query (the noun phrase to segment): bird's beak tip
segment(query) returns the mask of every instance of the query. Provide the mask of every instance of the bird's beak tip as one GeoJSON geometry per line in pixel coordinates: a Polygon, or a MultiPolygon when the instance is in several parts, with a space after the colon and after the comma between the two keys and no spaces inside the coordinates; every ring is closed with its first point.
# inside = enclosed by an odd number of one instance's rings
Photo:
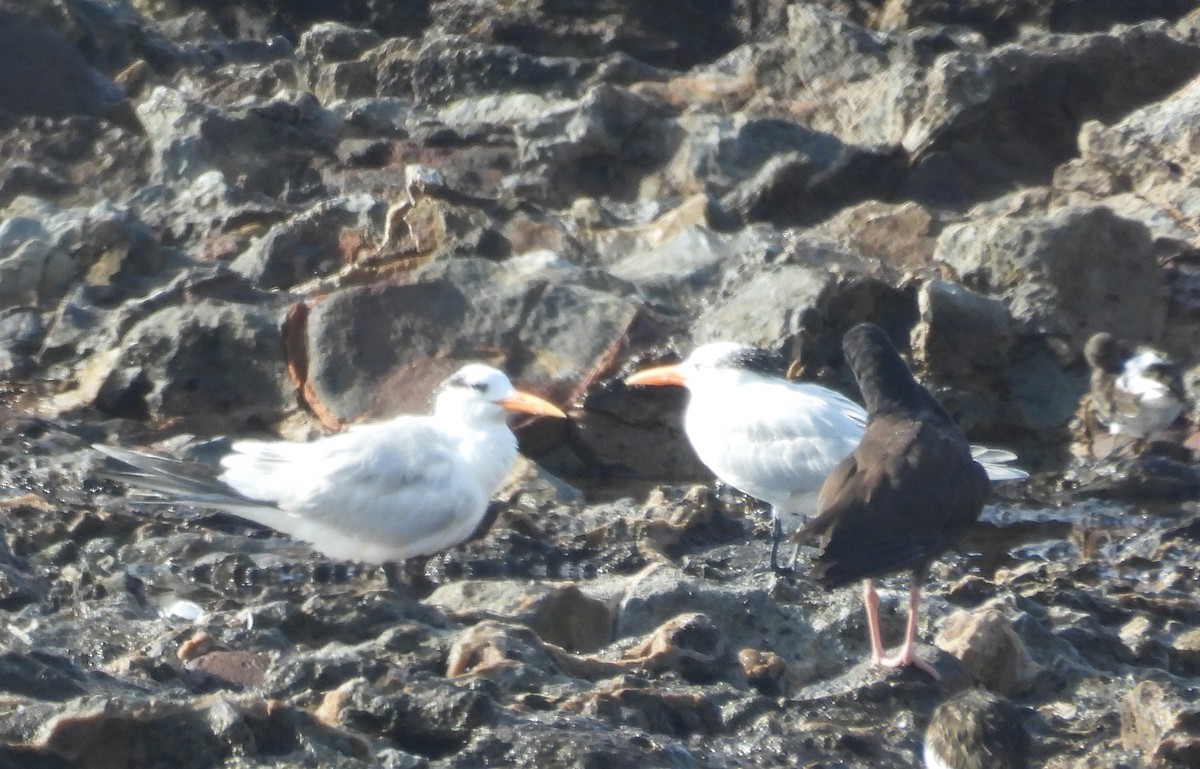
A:
{"type": "Polygon", "coordinates": [[[565,413],[552,403],[538,396],[518,390],[514,395],[496,402],[497,404],[510,411],[543,416],[550,416],[560,418],[568,418],[565,413]]]}
{"type": "Polygon", "coordinates": [[[669,365],[650,368],[636,373],[624,379],[626,385],[635,386],[657,386],[668,385],[683,386],[686,382],[686,378],[678,365],[669,365]]]}

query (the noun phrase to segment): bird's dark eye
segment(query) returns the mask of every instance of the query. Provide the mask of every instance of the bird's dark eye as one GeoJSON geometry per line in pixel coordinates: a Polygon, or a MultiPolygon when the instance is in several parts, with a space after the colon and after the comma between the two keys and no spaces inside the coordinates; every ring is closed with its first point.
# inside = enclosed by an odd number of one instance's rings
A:
{"type": "Polygon", "coordinates": [[[481,393],[486,392],[488,388],[487,384],[483,382],[475,382],[468,385],[473,389],[481,393]]]}

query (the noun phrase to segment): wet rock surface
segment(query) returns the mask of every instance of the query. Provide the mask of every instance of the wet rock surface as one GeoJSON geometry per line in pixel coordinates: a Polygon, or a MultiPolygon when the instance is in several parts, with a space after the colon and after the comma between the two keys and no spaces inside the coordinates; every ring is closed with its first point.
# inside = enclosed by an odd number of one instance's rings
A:
{"type": "MultiPolygon", "coordinates": [[[[924,2],[485,3],[468,0],[213,3],[0,2],[0,612],[0,765],[23,767],[387,766],[913,767],[934,707],[970,685],[1006,696],[1029,733],[1034,766],[1195,766],[1200,754],[1199,465],[1200,209],[1194,148],[1200,117],[1200,16],[1191,2],[924,2]],[[620,377],[716,338],[763,344],[785,355],[795,375],[856,394],[840,355],[841,334],[862,319],[882,325],[974,441],[1016,450],[1033,479],[1001,487],[963,547],[932,565],[920,635],[942,678],[867,667],[867,631],[857,589],[826,593],[805,577],[813,552],[802,548],[796,575],[767,572],[768,520],[758,504],[713,483],[681,433],[682,392],[635,392],[620,377]],[[466,360],[485,360],[570,411],[572,420],[516,423],[527,456],[497,495],[491,531],[453,550],[403,564],[396,592],[376,567],[330,560],[263,528],[209,510],[135,506],[100,470],[91,442],[144,446],[211,463],[240,435],[303,439],[427,405],[434,386],[466,360]],[[1082,345],[1097,330],[1157,346],[1183,366],[1192,408],[1159,437],[1101,460],[1078,460],[1069,430],[1088,377],[1082,345]]],[[[906,582],[882,582],[884,637],[896,644],[904,628],[906,582]]]]}

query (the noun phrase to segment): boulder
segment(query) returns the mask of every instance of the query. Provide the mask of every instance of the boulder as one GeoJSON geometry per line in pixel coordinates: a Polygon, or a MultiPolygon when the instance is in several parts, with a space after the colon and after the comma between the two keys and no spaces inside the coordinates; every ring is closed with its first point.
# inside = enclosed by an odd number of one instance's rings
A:
{"type": "Polygon", "coordinates": [[[1178,767],[1193,766],[1200,757],[1200,714],[1190,696],[1173,685],[1152,681],[1143,681],[1132,688],[1123,698],[1121,704],[1121,740],[1126,747],[1137,752],[1148,767],[1178,767]]]}
{"type": "Polygon", "coordinates": [[[983,218],[947,227],[938,240],[936,258],[952,266],[967,285],[986,295],[1002,297],[1021,335],[1044,335],[1062,340],[1078,352],[1093,333],[1118,328],[1130,339],[1156,341],[1164,331],[1166,283],[1155,256],[1149,231],[1143,224],[1118,217],[1103,205],[1060,208],[1044,216],[983,218]]]}
{"type": "Polygon", "coordinates": [[[303,380],[307,401],[334,422],[406,411],[425,411],[434,388],[455,368],[470,360],[509,361],[508,372],[518,383],[561,403],[569,403],[587,387],[592,378],[612,365],[640,311],[640,303],[629,297],[628,285],[574,268],[543,254],[499,264],[476,258],[431,264],[404,282],[347,289],[315,302],[302,333],[308,353],[303,380]]]}
{"type": "Polygon", "coordinates": [[[284,365],[281,313],[268,307],[204,299],[193,303],[165,307],[133,325],[124,335],[111,368],[98,393],[95,405],[104,412],[119,416],[161,419],[171,415],[206,424],[208,432],[222,424],[236,428],[274,423],[291,404],[291,391],[287,384],[284,365]]]}

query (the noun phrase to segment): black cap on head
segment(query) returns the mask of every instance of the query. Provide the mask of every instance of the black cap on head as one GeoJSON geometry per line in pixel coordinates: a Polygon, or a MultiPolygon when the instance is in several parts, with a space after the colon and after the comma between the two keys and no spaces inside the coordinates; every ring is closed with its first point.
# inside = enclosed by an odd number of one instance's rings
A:
{"type": "Polygon", "coordinates": [[[779,354],[761,347],[745,346],[729,353],[723,358],[722,363],[731,367],[738,368],[770,376],[783,376],[787,365],[785,359],[779,354]]]}

